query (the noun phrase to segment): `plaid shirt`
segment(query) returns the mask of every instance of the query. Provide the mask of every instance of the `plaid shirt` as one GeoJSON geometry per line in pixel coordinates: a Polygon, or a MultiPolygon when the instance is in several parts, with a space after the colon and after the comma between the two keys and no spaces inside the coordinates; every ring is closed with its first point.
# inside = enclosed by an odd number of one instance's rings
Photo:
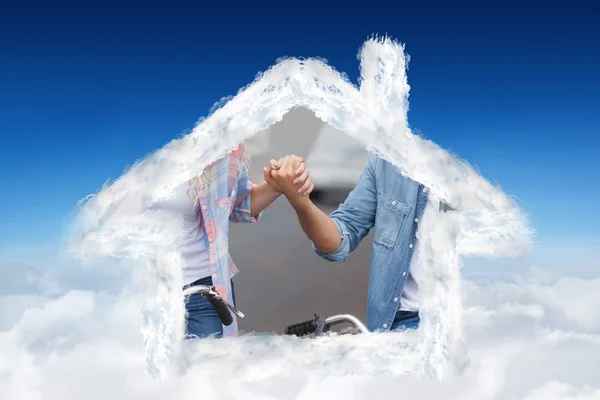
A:
{"type": "MultiPolygon", "coordinates": [[[[199,193],[198,200],[203,220],[205,244],[209,250],[211,275],[213,284],[220,295],[229,303],[233,305],[231,278],[239,271],[230,256],[228,246],[229,222],[244,223],[255,223],[260,218],[260,214],[255,218],[251,216],[250,207],[250,194],[255,184],[248,180],[249,155],[246,146],[242,143],[238,148],[204,169],[203,176],[204,184],[199,193]]],[[[229,326],[223,328],[223,336],[236,336],[238,331],[237,322],[234,316],[234,322],[229,326]]]]}

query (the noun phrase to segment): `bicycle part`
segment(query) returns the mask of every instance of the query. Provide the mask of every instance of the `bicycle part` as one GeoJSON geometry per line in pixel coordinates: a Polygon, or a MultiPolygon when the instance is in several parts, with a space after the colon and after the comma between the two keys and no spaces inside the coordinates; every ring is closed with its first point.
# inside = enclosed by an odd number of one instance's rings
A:
{"type": "Polygon", "coordinates": [[[328,327],[347,322],[349,322],[354,325],[354,327],[360,331],[360,333],[368,333],[369,331],[368,329],[359,319],[352,315],[348,314],[340,314],[332,316],[326,318],[325,321],[328,327]]]}
{"type": "Polygon", "coordinates": [[[328,329],[324,318],[320,317],[315,314],[313,319],[291,325],[285,328],[285,335],[294,335],[299,337],[309,335],[315,333],[320,334],[324,332],[328,329]]]}
{"type": "Polygon", "coordinates": [[[357,318],[349,314],[341,314],[335,315],[325,318],[316,315],[313,319],[288,326],[285,330],[286,335],[306,336],[312,334],[318,336],[327,331],[333,326],[343,323],[349,323],[361,333],[368,333],[369,331],[367,327],[357,318]]]}

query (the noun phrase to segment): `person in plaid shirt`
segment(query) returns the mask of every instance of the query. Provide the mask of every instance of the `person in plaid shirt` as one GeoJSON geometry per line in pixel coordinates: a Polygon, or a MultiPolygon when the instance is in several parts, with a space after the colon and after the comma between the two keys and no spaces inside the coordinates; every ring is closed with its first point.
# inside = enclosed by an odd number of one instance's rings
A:
{"type": "MultiPolygon", "coordinates": [[[[254,223],[258,221],[264,209],[280,196],[281,192],[272,188],[269,169],[265,168],[265,182],[256,185],[248,179],[249,155],[246,146],[243,142],[238,148],[205,168],[201,175],[177,187],[173,198],[161,202],[158,207],[183,215],[184,227],[184,237],[179,246],[183,263],[182,267],[184,288],[194,285],[214,285],[217,291],[224,300],[235,305],[234,289],[232,279],[239,271],[230,256],[228,246],[229,222],[242,223],[254,223]]],[[[232,336],[237,334],[237,320],[228,326],[223,326],[216,312],[209,301],[194,293],[186,302],[186,338],[194,338],[232,336]]],[[[299,193],[308,195],[314,188],[310,174],[302,158],[290,155],[298,167],[296,180],[299,193]]]]}

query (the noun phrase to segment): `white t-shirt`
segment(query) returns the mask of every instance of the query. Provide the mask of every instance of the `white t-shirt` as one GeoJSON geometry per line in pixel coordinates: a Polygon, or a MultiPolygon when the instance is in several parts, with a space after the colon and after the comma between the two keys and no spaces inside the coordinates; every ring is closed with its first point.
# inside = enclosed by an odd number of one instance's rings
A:
{"type": "Polygon", "coordinates": [[[199,203],[194,206],[194,202],[187,193],[190,184],[186,182],[176,188],[174,197],[159,202],[153,207],[160,209],[176,213],[182,217],[182,223],[183,237],[177,248],[181,253],[182,261],[183,284],[187,285],[199,279],[211,276],[209,252],[205,244],[204,237],[204,230],[199,203]]]}
{"type": "Polygon", "coordinates": [[[414,248],[414,252],[409,269],[408,275],[405,283],[401,297],[400,302],[399,310],[412,311],[419,311],[418,289],[419,290],[418,284],[413,275],[412,271],[418,267],[417,244],[414,248]]]}
{"type": "MultiPolygon", "coordinates": [[[[418,296],[419,286],[417,281],[414,276],[415,276],[414,272],[421,266],[419,252],[419,242],[415,240],[415,244],[413,250],[413,254],[408,274],[401,297],[399,308],[399,310],[414,311],[419,311],[419,301],[418,296]]],[[[417,225],[417,226],[435,209],[434,205],[438,203],[431,198],[427,202],[423,215],[417,225]]]]}

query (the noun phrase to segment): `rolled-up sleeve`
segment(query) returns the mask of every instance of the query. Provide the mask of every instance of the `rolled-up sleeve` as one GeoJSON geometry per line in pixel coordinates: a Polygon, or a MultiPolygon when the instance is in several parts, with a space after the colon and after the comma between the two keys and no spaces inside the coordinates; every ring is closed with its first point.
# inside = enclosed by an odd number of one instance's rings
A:
{"type": "Polygon", "coordinates": [[[341,240],[340,246],[333,252],[328,254],[324,253],[317,249],[313,242],[312,246],[317,255],[329,261],[336,262],[344,262],[350,252],[350,244],[349,233],[344,224],[336,218],[331,218],[336,225],[340,234],[341,240]]]}
{"type": "Polygon", "coordinates": [[[375,173],[376,156],[370,155],[365,165],[365,167],[359,179],[358,185],[351,191],[346,200],[342,203],[338,209],[332,212],[329,216],[337,227],[341,238],[341,243],[337,250],[329,254],[325,254],[321,252],[313,245],[314,251],[321,257],[329,261],[345,261],[350,252],[354,251],[362,240],[374,225],[377,205],[377,198],[375,173]]]}
{"type": "Polygon", "coordinates": [[[248,176],[249,162],[249,155],[244,144],[240,145],[240,159],[242,166],[240,178],[238,181],[235,203],[232,214],[230,216],[230,221],[237,223],[256,223],[262,215],[262,212],[255,216],[251,216],[251,193],[255,185],[250,181],[248,176]]]}

